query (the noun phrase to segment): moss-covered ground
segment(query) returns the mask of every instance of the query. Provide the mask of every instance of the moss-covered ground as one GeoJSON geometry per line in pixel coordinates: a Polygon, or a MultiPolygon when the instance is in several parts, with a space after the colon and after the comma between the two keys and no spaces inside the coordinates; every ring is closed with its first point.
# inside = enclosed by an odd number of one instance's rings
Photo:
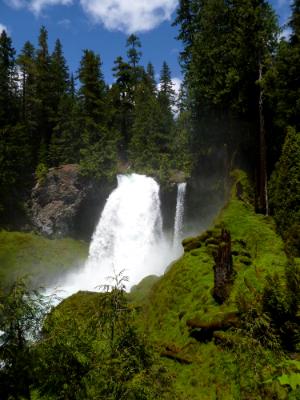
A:
{"type": "Polygon", "coordinates": [[[81,265],[87,257],[88,247],[87,243],[70,239],[50,240],[32,233],[27,233],[0,231],[0,283],[5,286],[18,277],[22,277],[28,275],[30,281],[34,284],[42,285],[43,286],[57,276],[66,272],[71,268],[75,268],[81,265]]]}
{"type": "MultiPolygon", "coordinates": [[[[256,214],[247,193],[246,177],[241,173],[234,179],[243,186],[243,194],[238,194],[237,186],[234,185],[231,199],[218,216],[210,231],[200,234],[195,238],[190,238],[184,241],[185,253],[152,287],[149,292],[148,299],[140,314],[141,323],[159,352],[166,348],[189,362],[183,364],[174,359],[165,359],[165,365],[172,372],[178,399],[257,399],[270,398],[263,389],[258,389],[264,380],[270,378],[276,369],[276,357],[271,351],[264,354],[264,360],[258,354],[244,353],[227,350],[216,344],[216,340],[210,340],[202,343],[191,337],[187,321],[194,320],[209,324],[215,321],[222,321],[228,313],[233,313],[237,311],[236,296],[243,296],[244,301],[255,293],[259,293],[265,284],[265,276],[276,271],[282,277],[287,260],[282,240],[276,233],[272,218],[256,214]],[[229,298],[220,306],[212,296],[214,281],[213,267],[214,261],[212,254],[216,246],[218,236],[222,227],[230,231],[232,243],[233,265],[236,274],[229,298]],[[257,378],[255,368],[260,370],[259,382],[250,382],[257,378]],[[265,368],[257,365],[264,362],[268,359],[265,368]]],[[[230,331],[221,334],[230,338],[230,331]]],[[[285,391],[282,398],[287,398],[285,391]]],[[[139,293],[139,287],[134,290],[139,293]]],[[[139,296],[135,300],[138,304],[139,296]]]]}

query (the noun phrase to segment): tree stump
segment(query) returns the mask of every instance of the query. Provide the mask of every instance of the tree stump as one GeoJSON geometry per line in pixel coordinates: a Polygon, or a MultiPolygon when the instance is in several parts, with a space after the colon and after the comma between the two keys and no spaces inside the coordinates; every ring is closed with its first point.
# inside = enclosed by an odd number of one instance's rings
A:
{"type": "Polygon", "coordinates": [[[234,273],[233,268],[232,256],[231,249],[231,239],[230,232],[225,229],[222,229],[218,250],[213,254],[215,263],[214,267],[214,281],[213,296],[216,301],[221,305],[229,296],[234,273]]]}

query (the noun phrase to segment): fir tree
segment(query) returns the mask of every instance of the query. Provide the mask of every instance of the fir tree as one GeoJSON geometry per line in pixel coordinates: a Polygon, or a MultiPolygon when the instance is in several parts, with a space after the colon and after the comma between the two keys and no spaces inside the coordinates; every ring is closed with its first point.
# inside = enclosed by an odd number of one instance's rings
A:
{"type": "Polygon", "coordinates": [[[5,30],[3,30],[0,36],[0,128],[8,124],[12,123],[16,121],[18,107],[17,86],[17,79],[15,57],[15,50],[12,45],[12,40],[7,34],[5,30]]]}
{"type": "Polygon", "coordinates": [[[173,110],[172,110],[175,105],[175,92],[173,88],[173,83],[171,79],[171,72],[169,67],[166,62],[164,62],[162,68],[160,76],[160,86],[158,96],[158,100],[160,107],[161,120],[160,125],[160,131],[161,133],[159,142],[163,150],[167,152],[169,151],[169,147],[172,139],[174,123],[173,110]]]}
{"type": "Polygon", "coordinates": [[[108,130],[108,116],[106,103],[107,97],[107,90],[102,75],[100,57],[90,50],[85,50],[80,64],[79,77],[81,84],[79,92],[79,98],[82,109],[83,121],[83,126],[81,138],[82,144],[80,151],[80,163],[83,174],[95,177],[99,179],[104,176],[111,178],[115,172],[117,137],[113,130],[108,130]]]}
{"type": "Polygon", "coordinates": [[[101,68],[102,62],[101,64],[100,56],[95,54],[92,50],[85,50],[81,60],[78,75],[81,85],[78,95],[83,108],[84,115],[89,118],[95,123],[102,123],[105,118],[104,103],[106,89],[101,68]]]}
{"type": "Polygon", "coordinates": [[[52,108],[55,115],[58,105],[62,96],[66,94],[69,88],[70,83],[69,80],[69,73],[63,53],[61,43],[58,38],[55,43],[55,47],[50,60],[51,87],[50,96],[53,103],[52,108]]]}
{"type": "Polygon", "coordinates": [[[141,48],[141,44],[140,39],[134,34],[132,34],[128,37],[126,45],[128,48],[127,54],[129,61],[129,63],[132,67],[135,70],[140,60],[142,53],[137,49],[141,48]]]}
{"type": "Polygon", "coordinates": [[[38,159],[40,163],[47,164],[47,154],[48,148],[51,138],[51,125],[50,121],[51,115],[51,99],[49,95],[51,91],[50,57],[48,47],[48,33],[45,27],[43,25],[40,30],[38,41],[38,47],[36,57],[36,88],[37,110],[37,134],[40,137],[37,137],[38,151],[38,159]]]}
{"type": "Polygon", "coordinates": [[[36,85],[35,62],[35,49],[33,45],[28,40],[24,45],[24,46],[17,60],[19,66],[21,71],[21,77],[22,99],[22,118],[31,131],[33,130],[36,122],[34,115],[36,107],[36,85]]]}
{"type": "MultiPolygon", "coordinates": [[[[272,175],[270,183],[270,202],[280,233],[287,239],[298,230],[298,235],[300,231],[300,133],[293,128],[289,127],[287,133],[280,158],[272,175]]],[[[299,254],[300,242],[300,236],[298,236],[298,243],[295,244],[298,249],[297,253],[299,254]]]]}

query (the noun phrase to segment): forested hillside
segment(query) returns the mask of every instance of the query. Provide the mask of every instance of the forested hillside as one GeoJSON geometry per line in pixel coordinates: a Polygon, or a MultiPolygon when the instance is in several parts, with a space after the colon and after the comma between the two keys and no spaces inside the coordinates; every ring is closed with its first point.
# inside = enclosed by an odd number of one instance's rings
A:
{"type": "Polygon", "coordinates": [[[42,180],[49,168],[63,164],[80,163],[82,175],[91,176],[99,180],[112,179],[117,172],[130,168],[137,172],[146,172],[166,181],[172,169],[182,170],[189,174],[191,163],[188,147],[188,131],[180,129],[174,117],[175,95],[169,67],[165,61],[161,67],[159,82],[155,81],[155,72],[151,62],[145,68],[139,64],[141,53],[141,44],[139,38],[134,35],[129,36],[126,44],[127,50],[127,60],[117,57],[113,66],[114,82],[110,87],[104,80],[101,68],[101,58],[91,50],[84,50],[78,70],[71,74],[64,57],[62,44],[58,38],[52,53],[48,47],[48,33],[45,27],[41,27],[37,49],[30,42],[26,42],[20,54],[16,55],[11,38],[3,30],[0,42],[0,65],[1,73],[0,92],[1,166],[0,171],[1,201],[1,223],[8,226],[13,223],[12,218],[22,212],[27,191],[33,186],[33,173],[38,180],[42,180]]]}
{"type": "MultiPolygon", "coordinates": [[[[103,77],[101,55],[85,48],[77,71],[70,71],[59,38],[52,49],[48,49],[48,29],[41,27],[37,47],[27,41],[18,55],[7,32],[3,31],[0,37],[0,383],[0,400],[22,399],[45,400],[178,400],[298,400],[300,396],[300,0],[292,0],[289,24],[282,28],[270,3],[265,0],[180,0],[174,21],[182,47],[179,59],[184,77],[179,95],[175,93],[169,66],[164,61],[158,79],[151,62],[146,66],[141,64],[142,45],[137,34],[130,34],[126,43],[127,59],[117,56],[112,69],[115,81],[109,85],[103,77]],[[135,239],[152,224],[162,243],[164,235],[160,201],[166,199],[163,207],[177,212],[175,197],[171,208],[169,188],[181,183],[199,197],[202,211],[211,220],[209,211],[222,198],[222,207],[209,226],[182,241],[182,256],[165,268],[162,276],[148,276],[128,292],[126,271],[114,270],[107,283],[95,282],[100,293],[81,291],[61,301],[47,292],[33,289],[35,282],[18,276],[30,272],[52,282],[56,274],[65,274],[70,266],[82,266],[87,253],[87,243],[67,238],[51,240],[34,233],[14,232],[33,229],[28,220],[32,188],[39,183],[41,203],[54,198],[70,219],[74,216],[68,207],[84,186],[76,174],[91,179],[104,187],[119,173],[143,173],[155,188],[145,194],[156,202],[147,202],[148,208],[155,209],[155,222],[150,217],[138,232],[131,223],[120,240],[127,245],[127,235],[135,239]],[[64,192],[64,202],[59,202],[52,193],[72,186],[72,197],[64,192]],[[52,185],[51,197],[44,189],[43,181],[52,185]],[[67,177],[64,181],[58,173],[59,165],[67,177]],[[281,33],[287,27],[290,33],[284,38],[281,33]],[[159,196],[159,182],[165,191],[159,196]]],[[[108,243],[100,240],[101,249],[113,247],[113,235],[106,227],[114,223],[114,231],[121,229],[112,207],[105,226],[108,243]]],[[[199,211],[193,198],[186,212],[191,220],[198,220],[199,211]]],[[[137,205],[125,190],[128,202],[130,211],[137,205]]],[[[130,243],[130,250],[136,258],[139,253],[130,243]]],[[[136,197],[135,185],[126,188],[136,197]]],[[[78,226],[89,220],[85,213],[78,226]]],[[[173,213],[164,213],[173,224],[173,213]]],[[[115,204],[122,201],[115,195],[115,204]]]]}

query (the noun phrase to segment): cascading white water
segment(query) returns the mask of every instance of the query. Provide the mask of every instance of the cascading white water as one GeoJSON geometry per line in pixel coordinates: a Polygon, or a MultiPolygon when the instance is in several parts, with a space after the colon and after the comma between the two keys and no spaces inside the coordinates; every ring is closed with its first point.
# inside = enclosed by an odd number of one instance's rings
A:
{"type": "Polygon", "coordinates": [[[154,274],[158,275],[162,274],[165,268],[174,258],[171,247],[166,241],[162,229],[162,220],[159,195],[159,186],[154,179],[141,175],[118,175],[118,186],[111,194],[107,200],[99,221],[91,241],[88,258],[82,271],[69,275],[65,281],[60,286],[63,291],[63,296],[71,294],[79,290],[95,290],[96,287],[107,283],[106,278],[125,269],[124,275],[129,278],[127,289],[148,275],[154,274]]]}
{"type": "Polygon", "coordinates": [[[173,246],[173,250],[177,253],[178,251],[180,254],[180,246],[182,238],[183,219],[184,213],[184,204],[186,189],[186,183],[179,183],[177,187],[177,195],[176,210],[174,224],[173,246]]]}

